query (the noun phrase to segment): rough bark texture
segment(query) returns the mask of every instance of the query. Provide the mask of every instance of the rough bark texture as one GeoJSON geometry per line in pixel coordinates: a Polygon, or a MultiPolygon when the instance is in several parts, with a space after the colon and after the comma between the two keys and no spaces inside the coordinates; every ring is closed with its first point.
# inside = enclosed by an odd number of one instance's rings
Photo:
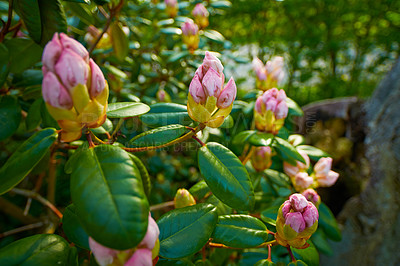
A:
{"type": "Polygon", "coordinates": [[[369,101],[365,103],[365,121],[367,122],[365,142],[366,157],[369,162],[370,172],[370,177],[360,195],[349,200],[344,207],[339,219],[344,223],[342,232],[343,240],[337,243],[332,242],[335,253],[333,257],[322,257],[321,265],[400,265],[400,254],[399,250],[400,238],[400,59],[396,65],[380,84],[369,101]]]}

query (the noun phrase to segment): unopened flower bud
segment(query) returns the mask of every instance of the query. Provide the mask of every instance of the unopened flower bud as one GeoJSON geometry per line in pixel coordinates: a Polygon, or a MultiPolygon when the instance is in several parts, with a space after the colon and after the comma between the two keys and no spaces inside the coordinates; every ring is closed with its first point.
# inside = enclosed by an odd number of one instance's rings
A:
{"type": "Polygon", "coordinates": [[[267,62],[265,66],[263,64],[261,60],[255,57],[252,62],[254,71],[255,71],[257,76],[256,85],[258,89],[265,91],[272,88],[277,86],[282,80],[284,76],[283,68],[284,64],[283,58],[278,56],[267,62]]]}
{"type": "Polygon", "coordinates": [[[321,201],[320,197],[316,191],[314,189],[310,188],[303,191],[302,194],[307,200],[311,202],[317,207],[318,207],[321,201]]]}
{"type": "Polygon", "coordinates": [[[175,196],[174,201],[175,208],[180,208],[188,206],[191,206],[196,204],[196,202],[194,198],[190,193],[189,191],[183,188],[184,189],[178,189],[178,190],[175,196]]]}
{"type": "Polygon", "coordinates": [[[177,15],[178,9],[178,1],[176,0],[165,0],[166,9],[166,13],[171,17],[173,18],[177,15]]]}
{"type": "Polygon", "coordinates": [[[125,266],[151,266],[153,265],[152,258],[152,254],[151,250],[145,249],[137,249],[133,255],[124,265],[125,266]]]}
{"type": "Polygon", "coordinates": [[[209,13],[203,4],[199,3],[197,3],[192,12],[192,14],[194,17],[196,22],[200,27],[202,29],[206,28],[209,24],[208,17],[209,17],[209,13]]]}
{"type": "Polygon", "coordinates": [[[283,90],[278,91],[276,88],[271,88],[273,89],[268,90],[262,95],[257,98],[255,108],[254,116],[256,128],[261,131],[277,134],[284,124],[284,121],[287,116],[288,112],[288,107],[286,103],[286,95],[283,90]]]}
{"type": "Polygon", "coordinates": [[[101,126],[104,122],[106,118],[106,114],[108,94],[108,86],[100,69],[93,60],[89,59],[89,55],[85,48],[78,42],[63,33],[55,33],[52,39],[45,47],[42,58],[43,66],[43,73],[42,92],[48,111],[58,123],[62,129],[61,138],[64,141],[72,141],[80,138],[82,127],[95,128],[101,126]]]}
{"type": "Polygon", "coordinates": [[[188,104],[187,104],[189,116],[194,120],[210,127],[217,128],[223,123],[224,119],[228,116],[232,109],[233,102],[236,97],[236,85],[232,77],[224,88],[224,80],[223,67],[219,59],[214,56],[210,53],[206,52],[203,64],[197,69],[194,77],[189,87],[188,104]]]}
{"type": "Polygon", "coordinates": [[[339,176],[339,173],[333,171],[329,171],[327,176],[325,176],[317,178],[317,182],[319,186],[324,187],[329,187],[335,184],[339,176]]]}
{"type": "Polygon", "coordinates": [[[272,159],[272,151],[271,147],[267,146],[263,146],[261,147],[257,147],[251,158],[251,163],[253,167],[256,171],[263,171],[271,166],[272,162],[271,157],[272,159]]]}
{"type": "Polygon", "coordinates": [[[285,246],[291,245],[295,248],[303,248],[306,246],[306,242],[315,231],[317,229],[319,216],[317,208],[302,195],[300,194],[294,194],[289,197],[289,199],[282,204],[279,210],[276,225],[277,232],[276,237],[278,244],[285,246]]]}
{"type": "Polygon", "coordinates": [[[320,160],[315,164],[314,168],[314,172],[316,179],[318,185],[322,187],[328,187],[333,185],[337,180],[339,176],[339,174],[338,173],[331,170],[332,163],[333,159],[329,157],[325,157],[325,158],[318,159],[320,160]]]}
{"type": "Polygon", "coordinates": [[[310,160],[307,154],[301,151],[299,153],[303,158],[305,160],[306,164],[303,163],[299,161],[296,161],[296,166],[294,166],[286,162],[283,163],[284,168],[284,172],[290,177],[295,177],[297,173],[298,173],[301,171],[305,171],[309,168],[310,160]]]}
{"type": "Polygon", "coordinates": [[[181,27],[182,31],[182,37],[183,41],[186,45],[187,46],[189,51],[193,53],[198,47],[199,41],[200,41],[198,32],[199,30],[198,25],[197,25],[190,19],[185,19],[187,20],[183,23],[181,27]]]}
{"type": "Polygon", "coordinates": [[[306,189],[312,185],[314,181],[313,177],[309,176],[307,172],[299,172],[292,178],[291,179],[296,191],[302,191],[306,189]]]}

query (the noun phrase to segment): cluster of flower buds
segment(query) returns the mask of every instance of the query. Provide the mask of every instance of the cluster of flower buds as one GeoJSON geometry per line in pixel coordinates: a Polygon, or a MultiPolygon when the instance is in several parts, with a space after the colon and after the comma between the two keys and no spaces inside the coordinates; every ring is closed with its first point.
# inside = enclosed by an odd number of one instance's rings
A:
{"type": "Polygon", "coordinates": [[[318,220],[319,216],[317,208],[302,195],[300,194],[292,194],[281,206],[278,212],[278,216],[276,222],[276,226],[277,232],[275,236],[278,243],[283,246],[291,246],[295,248],[305,248],[309,245],[306,242],[316,230],[318,226],[318,220]]]}
{"type": "Polygon", "coordinates": [[[286,101],[286,94],[284,90],[279,90],[273,87],[271,90],[265,91],[263,95],[259,96],[256,101],[254,111],[255,109],[254,116],[256,128],[261,131],[268,132],[273,134],[277,134],[279,130],[283,127],[285,119],[288,114],[288,107],[286,101]]]}
{"type": "Polygon", "coordinates": [[[307,171],[309,167],[310,163],[310,159],[306,153],[300,151],[299,153],[303,158],[306,163],[305,164],[299,161],[296,162],[296,165],[292,165],[286,162],[283,163],[284,171],[290,178],[294,186],[296,191],[302,191],[308,188],[312,185],[314,181],[313,177],[308,175],[307,171]]]}
{"type": "Polygon", "coordinates": [[[158,237],[160,232],[157,224],[149,213],[148,226],[147,231],[145,236],[136,248],[121,251],[105,247],[98,243],[89,236],[89,245],[92,252],[97,262],[101,266],[120,265],[129,266],[135,266],[139,265],[144,266],[153,266],[153,260],[158,256],[159,248],[159,241],[158,237]]]}
{"type": "Polygon", "coordinates": [[[258,58],[254,58],[252,64],[257,77],[256,82],[256,87],[263,91],[276,87],[280,83],[284,77],[284,73],[283,69],[284,63],[283,57],[278,56],[273,58],[269,61],[266,62],[265,67],[262,61],[258,58]]]}
{"type": "Polygon", "coordinates": [[[166,13],[171,17],[173,18],[177,15],[179,7],[178,6],[178,1],[176,0],[165,0],[166,9],[166,13]]]}
{"type": "Polygon", "coordinates": [[[332,163],[333,159],[329,157],[326,157],[319,159],[319,161],[315,164],[314,169],[314,173],[317,185],[317,186],[324,187],[329,187],[333,185],[337,180],[339,176],[339,174],[338,173],[331,170],[332,163]]]}
{"type": "Polygon", "coordinates": [[[208,21],[209,13],[208,11],[203,4],[199,3],[197,3],[192,12],[192,16],[193,15],[196,22],[200,27],[202,29],[206,28],[209,24],[209,19],[208,21]]]}
{"type": "Polygon", "coordinates": [[[321,199],[317,192],[314,189],[310,188],[305,190],[301,193],[308,201],[312,202],[317,208],[318,208],[321,202],[321,199]]]}
{"type": "Polygon", "coordinates": [[[198,30],[199,32],[198,25],[195,24],[193,20],[188,18],[185,22],[181,25],[183,42],[187,45],[188,50],[192,53],[198,48],[199,41],[199,37],[198,30]]]}
{"type": "Polygon", "coordinates": [[[272,162],[272,151],[271,147],[267,146],[263,146],[261,147],[257,147],[252,155],[251,159],[251,163],[254,169],[259,172],[263,171],[271,166],[272,162]]]}
{"type": "Polygon", "coordinates": [[[187,108],[189,116],[194,120],[207,126],[214,128],[219,127],[230,113],[232,109],[234,99],[236,98],[237,88],[232,77],[224,88],[224,82],[225,78],[223,72],[223,67],[219,59],[210,53],[206,51],[204,61],[196,71],[195,75],[190,84],[189,89],[187,108]]]}
{"type": "Polygon", "coordinates": [[[73,141],[81,137],[83,127],[94,128],[101,126],[105,122],[109,88],[106,81],[100,69],[94,61],[89,58],[89,54],[85,47],[75,40],[62,33],[55,33],[52,39],[45,47],[42,58],[43,66],[43,73],[42,92],[48,111],[58,123],[62,129],[61,140],[66,141],[73,141]]]}
{"type": "Polygon", "coordinates": [[[175,208],[181,208],[194,205],[196,204],[196,201],[189,191],[183,188],[182,189],[178,189],[178,190],[174,198],[174,204],[175,208]]]}

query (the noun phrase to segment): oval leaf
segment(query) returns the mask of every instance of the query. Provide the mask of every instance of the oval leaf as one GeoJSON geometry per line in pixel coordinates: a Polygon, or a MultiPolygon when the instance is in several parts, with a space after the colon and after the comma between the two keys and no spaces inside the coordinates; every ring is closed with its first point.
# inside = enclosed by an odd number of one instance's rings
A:
{"type": "Polygon", "coordinates": [[[129,154],[131,158],[136,165],[140,173],[143,185],[144,191],[147,197],[148,195],[149,197],[151,190],[151,183],[149,174],[145,166],[141,160],[139,158],[132,154],[129,154]]]}
{"type": "Polygon", "coordinates": [[[55,141],[57,138],[57,134],[55,129],[50,128],[44,129],[38,132],[33,135],[22,144],[13,154],[7,161],[0,170],[0,195],[10,190],[11,189],[24,179],[24,178],[40,161],[45,155],[50,147],[55,141]]]}
{"type": "Polygon", "coordinates": [[[214,232],[212,237],[214,243],[221,243],[227,246],[239,248],[248,248],[255,247],[260,245],[268,240],[268,234],[266,230],[267,229],[263,222],[254,217],[247,215],[241,215],[230,215],[220,216],[214,232]]]}
{"type": "Polygon", "coordinates": [[[118,60],[123,61],[128,54],[129,50],[129,42],[128,38],[122,28],[122,27],[121,23],[116,22],[111,25],[110,30],[111,34],[110,35],[113,48],[113,49],[118,60]]]}
{"type": "Polygon", "coordinates": [[[157,146],[165,144],[172,141],[180,136],[187,131],[186,127],[181,125],[170,125],[161,127],[151,130],[145,132],[137,136],[130,140],[131,144],[135,147],[142,147],[157,146]]]}
{"type": "Polygon", "coordinates": [[[284,161],[289,163],[293,165],[296,165],[296,161],[301,161],[299,162],[305,163],[304,159],[295,148],[290,143],[283,139],[278,137],[275,137],[275,141],[276,140],[273,144],[274,147],[279,157],[284,161]]]}
{"type": "Polygon", "coordinates": [[[298,249],[291,247],[290,247],[296,259],[300,260],[306,264],[296,264],[299,265],[318,266],[320,265],[319,262],[319,254],[312,242],[308,240],[307,243],[311,244],[310,245],[310,246],[304,249],[298,249]]]}
{"type": "Polygon", "coordinates": [[[290,187],[290,183],[291,185],[289,178],[286,174],[280,172],[272,169],[268,169],[264,171],[264,172],[270,181],[280,186],[285,187],[290,187]]]}
{"type": "Polygon", "coordinates": [[[320,158],[325,157],[329,157],[331,156],[327,153],[315,147],[307,145],[299,145],[301,146],[297,146],[297,149],[304,152],[314,161],[318,161],[320,158]]]}
{"type": "Polygon", "coordinates": [[[121,118],[132,117],[140,115],[147,113],[150,109],[151,108],[147,105],[142,103],[130,102],[120,102],[116,103],[111,103],[108,105],[107,112],[107,117],[112,118],[121,118]]]}
{"type": "Polygon", "coordinates": [[[288,112],[289,115],[299,116],[303,116],[304,114],[300,106],[294,101],[291,98],[287,97],[286,99],[286,103],[289,109],[288,112]]]}
{"type": "Polygon", "coordinates": [[[22,265],[20,266],[29,265],[78,265],[77,252],[75,247],[70,247],[68,242],[63,238],[57,235],[51,234],[40,234],[21,239],[10,244],[0,250],[0,265],[22,265]]]}
{"type": "Polygon", "coordinates": [[[160,232],[159,238],[160,242],[160,256],[173,259],[182,258],[193,254],[199,251],[208,241],[215,227],[218,217],[216,211],[216,207],[210,204],[201,203],[196,205],[173,210],[163,215],[157,222],[160,232]]]}
{"type": "Polygon", "coordinates": [[[76,214],[75,207],[73,204],[70,204],[65,210],[63,214],[62,223],[63,230],[69,241],[73,242],[74,243],[78,246],[85,249],[90,250],[89,245],[88,239],[89,237],[85,230],[83,228],[76,214]]]}
{"type": "Polygon", "coordinates": [[[142,122],[148,125],[153,127],[162,126],[173,124],[177,124],[188,125],[193,122],[190,118],[187,112],[187,106],[173,103],[158,103],[151,106],[151,110],[146,114],[141,117],[142,122]]]}
{"type": "Polygon", "coordinates": [[[149,206],[144,192],[139,170],[133,162],[128,153],[118,147],[107,145],[101,145],[81,151],[71,164],[72,171],[71,178],[71,197],[76,209],[76,213],[85,231],[95,240],[101,244],[114,249],[124,250],[134,247],[142,240],[147,230],[149,206]]]}
{"type": "Polygon", "coordinates": [[[248,140],[249,143],[255,146],[270,146],[273,138],[274,138],[274,135],[270,133],[264,133],[258,132],[258,133],[251,135],[248,140]]]}
{"type": "Polygon", "coordinates": [[[335,217],[331,211],[328,206],[323,203],[321,203],[318,210],[319,212],[319,225],[324,231],[327,236],[331,239],[335,241],[341,241],[342,237],[336,220],[335,217]]]}
{"type": "Polygon", "coordinates": [[[198,152],[198,160],[200,171],[213,194],[226,204],[231,207],[238,210],[252,210],[255,200],[253,187],[247,171],[238,158],[228,149],[222,145],[217,143],[208,143],[208,144],[200,148],[198,152]]]}
{"type": "Polygon", "coordinates": [[[0,97],[0,141],[6,139],[12,135],[17,130],[21,120],[21,108],[16,98],[11,96],[6,95],[0,97]]]}

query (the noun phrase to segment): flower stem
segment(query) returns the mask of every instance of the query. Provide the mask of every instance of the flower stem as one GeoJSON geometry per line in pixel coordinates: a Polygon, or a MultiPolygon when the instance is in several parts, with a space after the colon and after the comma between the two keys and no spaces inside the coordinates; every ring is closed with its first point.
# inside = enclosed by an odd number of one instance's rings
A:
{"type": "Polygon", "coordinates": [[[174,201],[170,201],[166,202],[158,204],[151,206],[150,207],[150,211],[153,211],[162,209],[174,206],[174,201]]]}

